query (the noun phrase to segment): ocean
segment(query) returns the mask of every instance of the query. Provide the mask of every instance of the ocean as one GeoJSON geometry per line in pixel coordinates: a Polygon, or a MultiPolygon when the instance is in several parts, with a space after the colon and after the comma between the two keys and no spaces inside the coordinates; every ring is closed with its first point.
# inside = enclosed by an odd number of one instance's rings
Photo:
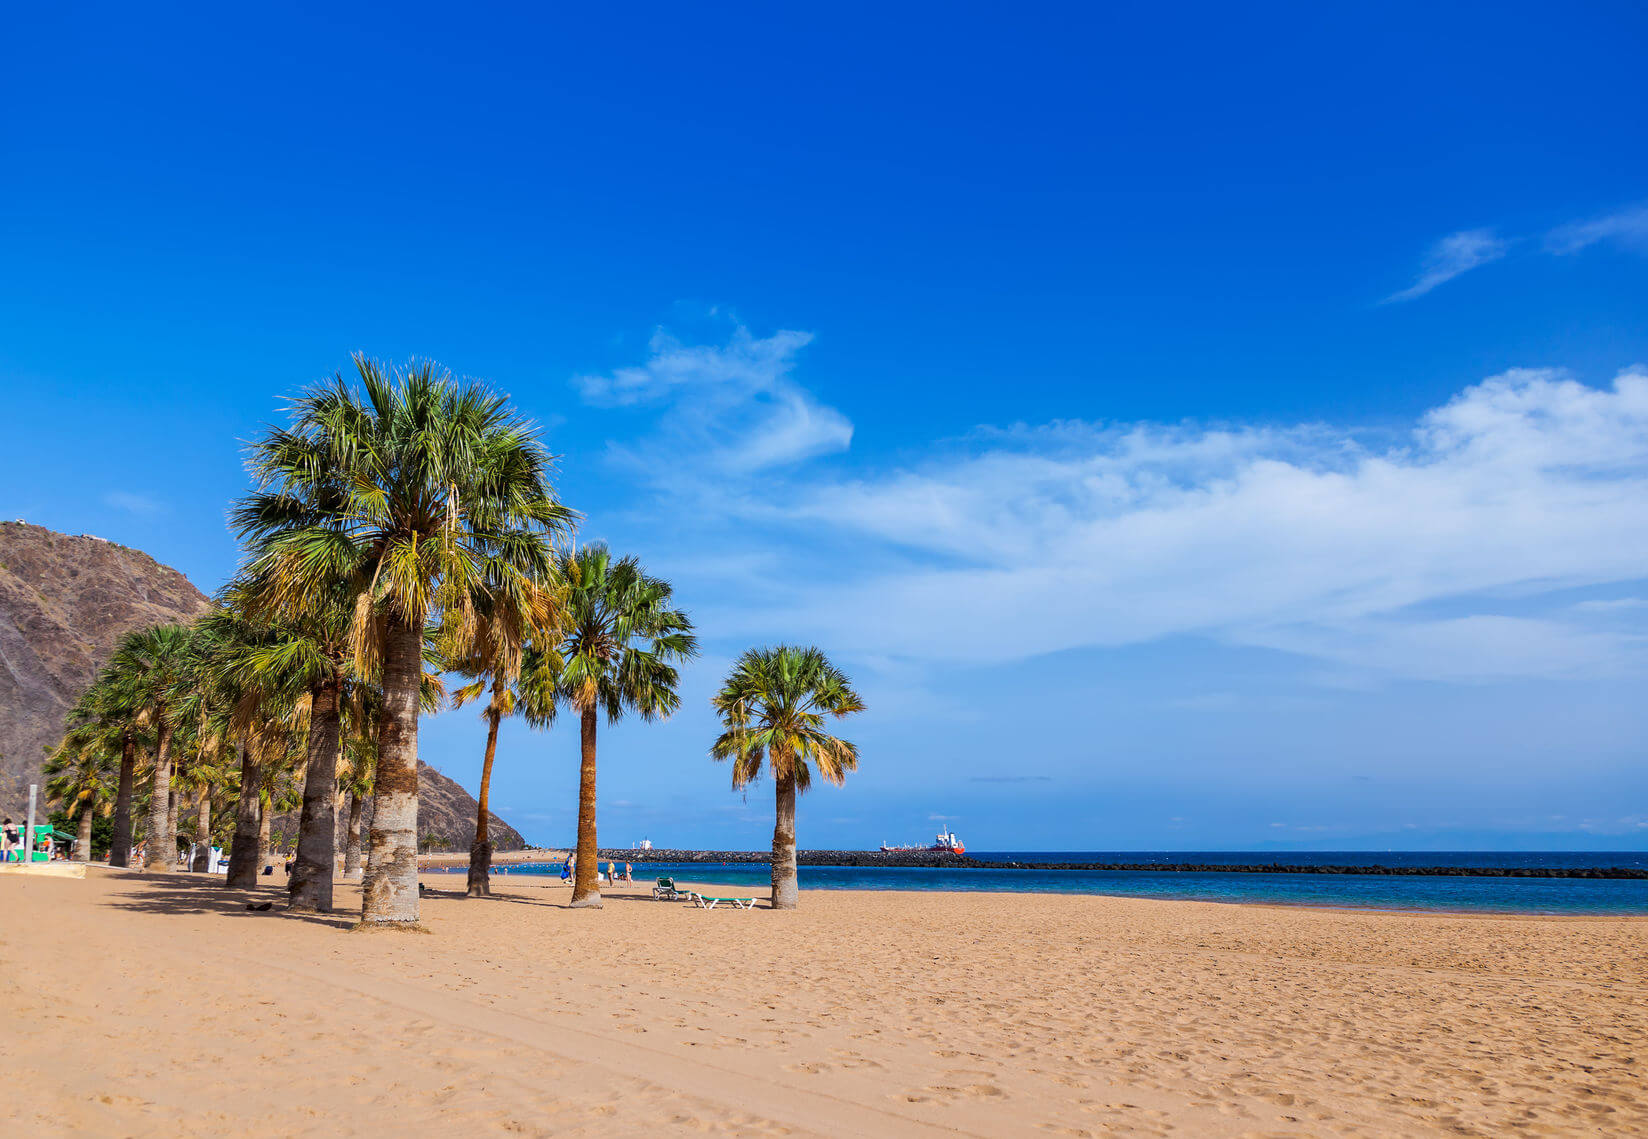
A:
{"type": "MultiPolygon", "coordinates": [[[[801,889],[985,891],[1095,894],[1135,897],[1399,910],[1558,915],[1648,915],[1648,880],[1482,878],[1466,876],[1405,876],[1218,872],[1014,870],[804,866],[799,869],[801,889]]],[[[1477,868],[1648,868],[1648,852],[1252,852],[1116,851],[1000,852],[968,851],[981,861],[1174,863],[1477,868]]],[[[763,863],[647,863],[633,864],[637,882],[665,875],[694,881],[760,888],[770,882],[770,869],[763,863]]],[[[509,866],[508,874],[560,874],[559,863],[509,866]]]]}

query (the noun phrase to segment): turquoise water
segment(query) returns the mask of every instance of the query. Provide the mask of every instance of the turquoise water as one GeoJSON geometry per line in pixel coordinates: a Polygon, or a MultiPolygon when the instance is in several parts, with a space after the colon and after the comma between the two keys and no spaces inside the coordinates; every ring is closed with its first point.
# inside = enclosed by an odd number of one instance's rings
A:
{"type": "MultiPolygon", "coordinates": [[[[1436,911],[1493,912],[1561,915],[1648,914],[1648,880],[1531,879],[1454,876],[1406,876],[1212,872],[943,869],[888,867],[803,867],[799,869],[801,889],[988,891],[1096,894],[1212,901],[1436,911]]],[[[1272,853],[1228,852],[978,852],[985,860],[1198,863],[1389,866],[1607,867],[1648,868],[1645,852],[1522,853],[1354,852],[1272,853]]],[[[765,863],[634,863],[637,882],[668,874],[685,880],[751,887],[768,886],[771,872],[765,863]]],[[[559,863],[511,867],[509,873],[560,875],[559,863]]]]}

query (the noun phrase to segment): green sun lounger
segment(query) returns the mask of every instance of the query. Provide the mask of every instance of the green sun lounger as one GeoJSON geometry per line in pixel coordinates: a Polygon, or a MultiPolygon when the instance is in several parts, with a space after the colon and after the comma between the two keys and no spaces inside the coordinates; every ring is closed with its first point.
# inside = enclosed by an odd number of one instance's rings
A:
{"type": "Polygon", "coordinates": [[[682,892],[678,890],[673,879],[668,877],[661,877],[656,879],[652,894],[655,899],[670,900],[677,900],[682,896],[682,892]]]}
{"type": "Polygon", "coordinates": [[[713,909],[720,905],[728,905],[734,908],[746,910],[752,908],[756,899],[752,897],[714,897],[706,896],[693,892],[690,896],[695,906],[702,909],[713,909]]]}

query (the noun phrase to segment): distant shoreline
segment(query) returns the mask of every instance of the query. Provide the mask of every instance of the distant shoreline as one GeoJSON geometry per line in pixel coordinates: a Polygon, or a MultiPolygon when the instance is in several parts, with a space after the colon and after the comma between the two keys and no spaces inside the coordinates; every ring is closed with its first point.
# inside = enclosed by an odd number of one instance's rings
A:
{"type": "MultiPolygon", "coordinates": [[[[797,852],[798,865],[824,866],[1046,871],[1347,875],[1382,876],[1648,880],[1648,870],[1614,866],[1560,867],[1387,866],[1376,863],[1335,865],[1278,863],[1042,862],[973,859],[966,856],[917,851],[845,851],[813,850],[797,852]]],[[[738,864],[770,862],[770,851],[720,851],[617,848],[599,850],[600,861],[688,864],[738,864]]],[[[529,849],[493,855],[494,865],[564,861],[567,850],[529,849]]],[[[420,855],[420,865],[429,867],[467,865],[467,851],[420,855]]]]}

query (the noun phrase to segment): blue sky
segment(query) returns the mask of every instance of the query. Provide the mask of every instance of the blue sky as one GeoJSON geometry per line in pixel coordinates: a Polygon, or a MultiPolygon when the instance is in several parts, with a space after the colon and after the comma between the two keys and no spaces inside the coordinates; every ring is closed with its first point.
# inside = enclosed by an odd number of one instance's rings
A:
{"type": "MultiPolygon", "coordinates": [[[[211,591],[237,564],[223,511],[245,485],[239,444],[278,416],[282,397],[346,364],[349,353],[430,357],[509,392],[544,426],[587,537],[635,553],[675,582],[705,639],[673,722],[611,729],[601,744],[602,841],[763,847],[771,829],[770,787],[739,796],[704,752],[714,732],[707,694],[746,645],[814,640],[854,673],[871,708],[850,727],[865,760],[845,789],[820,788],[801,805],[803,846],[919,839],[944,815],[974,848],[1648,847],[1648,191],[1640,59],[1648,22],[1637,5],[1104,8],[944,5],[550,11],[539,6],[249,9],[38,6],[13,15],[0,54],[0,376],[12,422],[0,458],[0,514],[140,546],[211,591]]],[[[576,742],[510,728],[494,785],[500,811],[534,839],[564,843],[574,826],[576,742]]],[[[482,731],[468,710],[426,723],[424,756],[473,787],[482,731]]]]}

